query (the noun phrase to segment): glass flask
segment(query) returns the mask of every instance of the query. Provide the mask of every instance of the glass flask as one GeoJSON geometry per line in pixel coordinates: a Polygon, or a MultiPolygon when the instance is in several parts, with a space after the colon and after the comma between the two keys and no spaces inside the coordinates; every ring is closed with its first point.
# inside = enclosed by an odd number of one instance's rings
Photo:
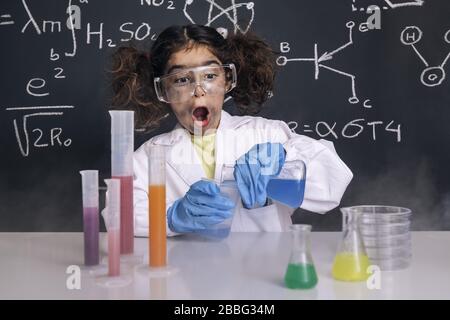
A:
{"type": "MultiPolygon", "coordinates": [[[[278,175],[271,178],[266,186],[267,197],[284,205],[295,209],[299,208],[304,199],[306,175],[306,164],[301,160],[294,160],[292,161],[286,161],[278,175]]],[[[221,181],[227,182],[230,180],[234,181],[235,179],[233,174],[234,170],[234,164],[229,165],[227,164],[222,167],[222,176],[221,181]]]]}
{"type": "Polygon", "coordinates": [[[309,289],[315,287],[318,281],[316,272],[310,252],[310,240],[311,225],[301,224],[295,224],[290,226],[290,230],[292,237],[292,246],[290,259],[284,278],[285,286],[291,289],[309,289]]]}
{"type": "Polygon", "coordinates": [[[299,208],[303,201],[305,189],[306,169],[305,163],[300,160],[296,160],[292,161],[286,161],[279,175],[270,180],[267,186],[267,196],[272,199],[294,209],[299,208]]]}
{"type": "Polygon", "coordinates": [[[362,239],[359,228],[359,223],[360,211],[354,210],[350,208],[340,208],[343,216],[343,226],[342,239],[339,245],[338,251],[334,259],[332,270],[332,275],[334,279],[344,281],[365,281],[370,275],[367,271],[367,269],[371,264],[367,255],[362,239]]]}

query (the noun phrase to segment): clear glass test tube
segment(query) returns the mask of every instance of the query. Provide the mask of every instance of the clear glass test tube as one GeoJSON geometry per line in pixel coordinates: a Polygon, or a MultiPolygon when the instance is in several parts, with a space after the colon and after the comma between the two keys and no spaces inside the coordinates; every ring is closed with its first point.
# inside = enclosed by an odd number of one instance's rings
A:
{"type": "Polygon", "coordinates": [[[84,245],[84,260],[86,266],[93,266],[99,264],[99,202],[98,179],[98,170],[84,170],[80,172],[82,179],[82,192],[83,214],[84,245]]]}
{"type": "Polygon", "coordinates": [[[134,251],[133,190],[133,162],[134,140],[134,111],[109,111],[111,118],[111,174],[112,178],[121,179],[121,185],[120,195],[121,199],[120,218],[121,242],[121,254],[132,254],[134,251]]]}

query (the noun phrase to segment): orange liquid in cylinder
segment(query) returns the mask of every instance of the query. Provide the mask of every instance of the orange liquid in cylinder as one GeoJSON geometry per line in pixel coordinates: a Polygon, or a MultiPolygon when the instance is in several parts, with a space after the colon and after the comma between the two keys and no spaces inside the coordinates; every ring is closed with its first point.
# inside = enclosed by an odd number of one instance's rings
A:
{"type": "Polygon", "coordinates": [[[149,242],[149,263],[150,267],[162,267],[166,266],[166,220],[165,185],[149,185],[149,242]]]}

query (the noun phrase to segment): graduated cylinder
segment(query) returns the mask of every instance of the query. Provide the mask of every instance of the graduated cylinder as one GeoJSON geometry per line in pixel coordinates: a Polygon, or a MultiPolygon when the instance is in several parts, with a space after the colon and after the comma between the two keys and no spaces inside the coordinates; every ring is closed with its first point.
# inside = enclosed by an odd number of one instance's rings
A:
{"type": "Polygon", "coordinates": [[[121,111],[110,111],[111,119],[111,177],[120,180],[120,199],[121,203],[120,214],[120,239],[121,254],[132,254],[134,251],[134,237],[133,204],[133,161],[134,139],[134,111],[121,111]]]}
{"type": "Polygon", "coordinates": [[[166,256],[167,256],[166,249],[166,194],[165,155],[165,146],[152,145],[147,148],[148,158],[148,171],[149,175],[148,180],[149,222],[149,267],[163,267],[167,265],[166,256]]]}

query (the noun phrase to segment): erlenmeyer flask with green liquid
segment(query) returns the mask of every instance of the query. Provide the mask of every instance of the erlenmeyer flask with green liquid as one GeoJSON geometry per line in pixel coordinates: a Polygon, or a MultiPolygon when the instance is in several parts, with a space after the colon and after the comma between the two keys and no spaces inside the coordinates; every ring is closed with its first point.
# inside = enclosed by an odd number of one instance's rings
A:
{"type": "Polygon", "coordinates": [[[349,208],[340,208],[343,216],[343,228],[342,239],[340,243],[338,251],[335,257],[332,269],[332,275],[336,280],[347,281],[365,281],[369,276],[367,269],[371,264],[367,255],[359,229],[359,218],[360,212],[349,208]]]}
{"type": "Polygon", "coordinates": [[[311,225],[299,224],[290,225],[290,230],[292,237],[292,246],[290,259],[284,278],[285,286],[291,289],[309,289],[315,287],[318,281],[316,272],[310,252],[310,245],[309,241],[311,228],[311,225]]]}

